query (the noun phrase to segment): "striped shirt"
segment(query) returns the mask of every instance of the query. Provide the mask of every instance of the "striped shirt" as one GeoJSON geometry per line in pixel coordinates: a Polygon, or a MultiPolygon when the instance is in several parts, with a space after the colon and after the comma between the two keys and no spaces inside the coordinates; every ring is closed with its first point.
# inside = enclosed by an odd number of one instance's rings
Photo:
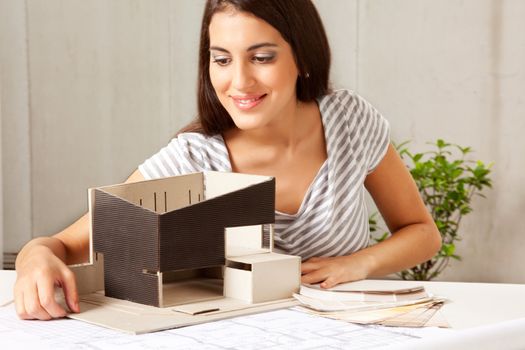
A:
{"type": "MultiPolygon", "coordinates": [[[[346,90],[339,90],[317,99],[323,123],[327,150],[327,158],[309,187],[297,213],[292,215],[275,211],[274,248],[289,254],[301,256],[303,260],[316,256],[335,256],[348,255],[369,245],[368,215],[366,207],[364,182],[366,177],[382,160],[388,148],[389,142],[389,123],[365,100],[353,92],[346,90]]],[[[231,172],[230,158],[222,135],[207,136],[199,133],[183,133],[174,138],[169,144],[139,166],[139,170],[146,179],[156,178],[209,170],[231,172]]]]}

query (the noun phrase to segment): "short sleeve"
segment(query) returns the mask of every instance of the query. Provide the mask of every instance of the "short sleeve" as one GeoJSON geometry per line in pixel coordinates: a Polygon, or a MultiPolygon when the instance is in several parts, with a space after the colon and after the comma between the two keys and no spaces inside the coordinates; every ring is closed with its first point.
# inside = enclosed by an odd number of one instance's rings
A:
{"type": "Polygon", "coordinates": [[[201,171],[202,167],[202,153],[200,145],[191,135],[185,134],[180,134],[175,138],[165,147],[148,159],[138,167],[139,171],[147,180],[190,173],[194,172],[201,171]]]}
{"type": "Polygon", "coordinates": [[[365,164],[368,175],[375,170],[386,154],[390,143],[390,129],[388,121],[378,112],[378,110],[362,97],[355,95],[356,101],[361,115],[359,116],[360,122],[361,120],[359,133],[362,140],[365,164]]]}

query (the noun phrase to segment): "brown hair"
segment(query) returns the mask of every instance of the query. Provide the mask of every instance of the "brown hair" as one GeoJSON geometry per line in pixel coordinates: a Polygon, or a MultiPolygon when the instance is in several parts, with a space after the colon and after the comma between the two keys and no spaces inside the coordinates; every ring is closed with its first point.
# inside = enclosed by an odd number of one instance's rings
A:
{"type": "Polygon", "coordinates": [[[198,79],[198,119],[184,128],[180,132],[196,131],[209,135],[221,133],[235,127],[233,120],[220,102],[211,83],[209,74],[210,54],[209,26],[212,18],[215,13],[229,9],[252,14],[274,27],[291,46],[299,72],[296,87],[297,99],[304,102],[311,101],[318,97],[329,93],[330,50],[326,34],[320,17],[311,0],[207,0],[205,7],[201,27],[198,79]]]}

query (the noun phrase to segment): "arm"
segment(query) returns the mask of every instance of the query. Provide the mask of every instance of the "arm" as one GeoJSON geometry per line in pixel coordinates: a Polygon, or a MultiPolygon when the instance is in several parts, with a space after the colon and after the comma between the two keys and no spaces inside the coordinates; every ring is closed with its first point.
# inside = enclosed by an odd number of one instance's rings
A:
{"type": "MultiPolygon", "coordinates": [[[[41,237],[33,239],[24,246],[18,255],[16,261],[17,280],[14,289],[14,295],[17,314],[21,319],[37,319],[48,320],[53,318],[66,316],[66,312],[56,301],[54,297],[54,286],[62,287],[67,305],[74,312],[79,312],[78,298],[74,273],[65,265],[86,262],[89,255],[89,221],[87,213],[74,223],[62,231],[50,237],[41,237]]],[[[129,183],[145,180],[137,169],[125,182],[129,183]]]]}
{"type": "Polygon", "coordinates": [[[322,282],[321,287],[330,288],[337,284],[344,282],[382,276],[409,268],[427,260],[434,256],[441,246],[441,236],[433,220],[420,197],[418,190],[408,170],[394,148],[390,145],[386,155],[378,166],[365,180],[365,186],[374,200],[392,235],[388,239],[373,246],[363,249],[348,256],[320,258],[312,258],[302,264],[302,283],[313,283],[322,282]]]}

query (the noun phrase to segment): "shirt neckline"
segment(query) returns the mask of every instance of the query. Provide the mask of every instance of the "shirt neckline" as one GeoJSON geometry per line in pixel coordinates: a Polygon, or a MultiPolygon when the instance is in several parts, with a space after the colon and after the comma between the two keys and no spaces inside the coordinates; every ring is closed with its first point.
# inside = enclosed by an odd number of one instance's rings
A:
{"type": "MultiPolygon", "coordinates": [[[[275,211],[276,214],[292,218],[296,218],[302,215],[306,207],[306,203],[307,203],[311,195],[313,189],[317,183],[329,161],[329,154],[327,138],[326,124],[325,116],[321,108],[322,100],[327,96],[323,96],[315,100],[317,104],[321,118],[321,122],[323,127],[323,134],[324,134],[327,156],[325,160],[318,170],[315,177],[311,182],[301,202],[301,204],[296,213],[292,214],[287,213],[276,210],[275,211]]],[[[230,154],[223,137],[222,134],[218,134],[222,147],[224,147],[227,157],[227,165],[230,172],[233,172],[231,162],[230,154]]]]}

